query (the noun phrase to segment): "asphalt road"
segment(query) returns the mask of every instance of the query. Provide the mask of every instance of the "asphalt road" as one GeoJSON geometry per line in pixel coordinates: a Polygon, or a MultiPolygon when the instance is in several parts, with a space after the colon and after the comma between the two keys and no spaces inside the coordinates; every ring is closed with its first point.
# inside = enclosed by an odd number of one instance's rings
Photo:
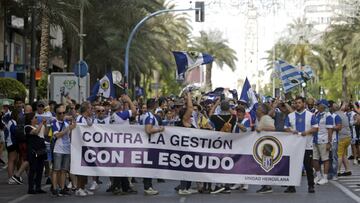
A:
{"type": "MultiPolygon", "coordinates": [[[[160,194],[156,196],[146,196],[143,194],[141,178],[137,180],[140,182],[135,184],[139,192],[137,195],[116,196],[105,192],[107,187],[106,183],[102,184],[101,186],[94,196],[82,197],[71,196],[67,197],[54,197],[49,194],[39,195],[26,195],[26,185],[7,185],[4,181],[4,171],[0,171],[1,176],[0,189],[0,202],[7,202],[16,203],[20,202],[33,203],[43,203],[69,202],[73,203],[82,202],[90,203],[94,202],[104,202],[109,203],[113,202],[130,203],[136,202],[137,203],[168,203],[172,202],[189,203],[198,203],[202,202],[207,203],[232,202],[236,203],[243,202],[251,203],[256,202],[272,203],[276,202],[281,203],[301,203],[305,202],[318,203],[340,202],[345,203],[359,202],[360,198],[356,195],[360,195],[360,186],[358,192],[356,187],[346,187],[351,186],[347,180],[353,180],[349,182],[355,184],[357,176],[351,178],[341,179],[335,183],[330,183],[323,186],[316,186],[316,194],[311,194],[307,193],[307,189],[305,177],[303,177],[302,186],[297,188],[297,193],[293,194],[287,194],[283,193],[284,188],[277,186],[273,188],[274,192],[270,194],[257,194],[255,191],[260,187],[255,185],[251,186],[248,191],[234,191],[230,194],[219,194],[215,195],[205,194],[195,194],[187,196],[180,196],[175,192],[174,188],[179,182],[168,180],[164,183],[157,183],[155,180],[154,187],[160,191],[160,194]],[[341,188],[345,190],[350,196],[342,191],[341,188]],[[351,193],[354,197],[351,198],[351,193]]],[[[108,179],[106,178],[101,179],[105,181],[108,179]]],[[[360,166],[358,166],[360,174],[360,166]]]]}

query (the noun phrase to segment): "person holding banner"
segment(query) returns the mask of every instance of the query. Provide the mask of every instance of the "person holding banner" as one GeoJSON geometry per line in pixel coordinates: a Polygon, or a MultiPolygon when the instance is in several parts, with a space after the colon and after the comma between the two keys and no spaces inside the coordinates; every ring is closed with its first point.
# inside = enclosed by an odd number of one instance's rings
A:
{"type": "MultiPolygon", "coordinates": [[[[296,111],[289,114],[285,121],[285,131],[292,132],[301,136],[307,136],[307,142],[304,156],[304,160],[303,162],[306,172],[308,184],[308,193],[315,193],[314,184],[314,177],[312,164],[313,148],[313,137],[312,137],[314,133],[318,132],[318,124],[314,115],[309,111],[305,107],[305,98],[299,96],[295,100],[295,107],[296,111]]],[[[296,193],[295,186],[288,186],[284,193],[296,193]]]]}
{"type": "MultiPolygon", "coordinates": [[[[263,104],[259,105],[256,111],[256,116],[258,120],[256,123],[256,130],[259,134],[262,131],[275,131],[275,125],[274,121],[269,115],[271,109],[270,105],[266,103],[261,103],[263,104]]],[[[255,192],[262,194],[271,193],[273,192],[273,191],[271,186],[267,185],[263,185],[260,189],[255,192]]]]}
{"type": "MultiPolygon", "coordinates": [[[[192,120],[191,119],[193,112],[193,108],[191,92],[188,92],[186,96],[186,108],[181,109],[179,113],[179,115],[180,121],[178,126],[180,127],[191,128],[196,128],[196,126],[192,124],[192,120]]],[[[180,186],[178,189],[178,194],[181,195],[189,195],[193,193],[195,193],[195,191],[192,191],[191,186],[191,182],[189,181],[180,181],[180,186]]]]}
{"type": "MultiPolygon", "coordinates": [[[[209,116],[210,114],[210,121],[214,124],[216,132],[217,131],[232,133],[233,126],[235,126],[236,122],[236,117],[231,114],[229,101],[225,100],[221,101],[219,97],[215,104],[210,111],[209,116]],[[215,110],[220,104],[220,113],[217,115],[214,114],[215,110]]],[[[224,184],[216,184],[215,189],[210,193],[213,194],[223,193],[230,194],[231,190],[228,184],[222,185],[224,184]]]]}
{"type": "MultiPolygon", "coordinates": [[[[111,124],[122,125],[129,124],[129,120],[131,117],[136,115],[136,108],[132,101],[131,100],[128,95],[122,95],[120,99],[120,101],[113,101],[111,105],[111,110],[112,108],[113,113],[111,116],[110,122],[111,124]],[[129,104],[129,110],[123,110],[125,109],[123,105],[125,103],[129,104]]],[[[138,192],[130,187],[130,183],[128,179],[128,177],[115,177],[114,176],[113,181],[111,188],[114,195],[121,194],[135,194],[138,192]]]]}
{"type": "MultiPolygon", "coordinates": [[[[78,115],[76,119],[76,123],[90,126],[93,124],[92,115],[92,107],[90,103],[89,102],[85,102],[81,104],[80,109],[80,115],[78,115]]],[[[76,196],[82,196],[93,195],[95,194],[91,191],[85,188],[85,186],[87,183],[87,176],[77,175],[77,184],[76,182],[77,189],[75,193],[76,196]]]]}
{"type": "MultiPolygon", "coordinates": [[[[243,133],[248,132],[252,131],[251,130],[250,121],[248,118],[245,118],[246,111],[244,107],[240,105],[236,107],[236,112],[237,120],[236,124],[233,129],[233,133],[245,134],[243,133]]],[[[248,190],[249,186],[248,184],[235,184],[229,189],[234,190],[241,189],[245,191],[248,190]]]]}
{"type": "Polygon", "coordinates": [[[71,146],[70,137],[70,133],[76,126],[76,122],[68,123],[65,119],[65,107],[62,105],[57,105],[55,109],[56,111],[56,120],[53,122],[52,127],[53,135],[54,139],[53,160],[52,187],[53,185],[52,195],[58,196],[69,195],[68,191],[65,190],[65,179],[66,173],[68,173],[70,169],[70,144],[71,146]],[[60,188],[57,187],[60,186],[60,188]]]}
{"type": "MultiPolygon", "coordinates": [[[[155,116],[154,117],[154,113],[156,106],[156,100],[154,99],[148,99],[147,102],[147,107],[148,111],[144,120],[145,130],[146,133],[150,136],[153,134],[159,133],[164,131],[165,130],[163,126],[160,126],[155,116]]],[[[144,185],[144,193],[147,195],[156,195],[160,193],[157,190],[153,189],[152,183],[152,179],[150,178],[145,178],[143,179],[144,185]]]]}

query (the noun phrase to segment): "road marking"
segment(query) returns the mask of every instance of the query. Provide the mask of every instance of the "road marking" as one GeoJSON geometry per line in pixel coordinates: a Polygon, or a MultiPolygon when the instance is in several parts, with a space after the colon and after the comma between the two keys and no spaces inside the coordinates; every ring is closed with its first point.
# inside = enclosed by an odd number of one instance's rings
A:
{"type": "Polygon", "coordinates": [[[360,203],[360,197],[359,197],[350,190],[344,186],[343,186],[339,183],[334,181],[330,181],[332,184],[341,190],[348,196],[358,203],[360,203]]]}
{"type": "Polygon", "coordinates": [[[360,189],[354,189],[354,191],[357,191],[355,192],[360,191],[360,189]]]}
{"type": "Polygon", "coordinates": [[[356,178],[360,178],[360,175],[355,175],[351,176],[337,177],[340,179],[347,179],[356,178]]]}
{"type": "Polygon", "coordinates": [[[360,187],[360,186],[356,185],[350,185],[346,187],[352,188],[355,188],[360,187]]]}
{"type": "MultiPolygon", "coordinates": [[[[29,197],[33,196],[29,194],[25,194],[25,195],[19,197],[13,200],[8,202],[9,203],[18,203],[28,198],[29,197]]],[[[42,188],[42,189],[46,190],[50,188],[50,185],[47,185],[42,188]]]]}
{"type": "Polygon", "coordinates": [[[360,179],[356,179],[358,180],[338,180],[341,182],[359,182],[360,184],[360,179]]]}
{"type": "Polygon", "coordinates": [[[349,185],[354,185],[354,183],[352,182],[346,182],[348,183],[344,183],[342,184],[349,185]]]}

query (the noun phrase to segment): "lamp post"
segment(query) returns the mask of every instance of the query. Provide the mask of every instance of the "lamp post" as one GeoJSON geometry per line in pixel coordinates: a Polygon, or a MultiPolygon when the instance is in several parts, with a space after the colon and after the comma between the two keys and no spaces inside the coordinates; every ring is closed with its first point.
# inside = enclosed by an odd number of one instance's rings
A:
{"type": "Polygon", "coordinates": [[[132,40],[133,40],[134,36],[139,28],[149,19],[155,16],[165,13],[173,12],[190,11],[196,11],[196,21],[203,22],[204,20],[204,3],[202,2],[196,2],[196,8],[180,9],[166,9],[157,11],[143,18],[133,29],[130,34],[126,45],[125,56],[125,65],[124,69],[125,74],[124,79],[124,85],[126,93],[127,93],[127,89],[129,77],[129,52],[132,40]]]}

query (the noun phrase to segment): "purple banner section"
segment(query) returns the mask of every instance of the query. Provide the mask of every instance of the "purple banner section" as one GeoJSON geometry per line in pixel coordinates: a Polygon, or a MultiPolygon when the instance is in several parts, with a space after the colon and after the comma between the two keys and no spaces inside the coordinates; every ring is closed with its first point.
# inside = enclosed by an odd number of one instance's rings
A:
{"type": "Polygon", "coordinates": [[[142,168],[161,169],[192,172],[219,173],[233,174],[256,175],[289,176],[290,164],[290,156],[283,156],[279,162],[268,172],[265,171],[258,162],[254,159],[252,155],[242,154],[227,154],[177,151],[173,150],[145,148],[126,148],[104,147],[91,147],[83,146],[82,149],[81,165],[87,167],[125,167],[142,168]]]}

